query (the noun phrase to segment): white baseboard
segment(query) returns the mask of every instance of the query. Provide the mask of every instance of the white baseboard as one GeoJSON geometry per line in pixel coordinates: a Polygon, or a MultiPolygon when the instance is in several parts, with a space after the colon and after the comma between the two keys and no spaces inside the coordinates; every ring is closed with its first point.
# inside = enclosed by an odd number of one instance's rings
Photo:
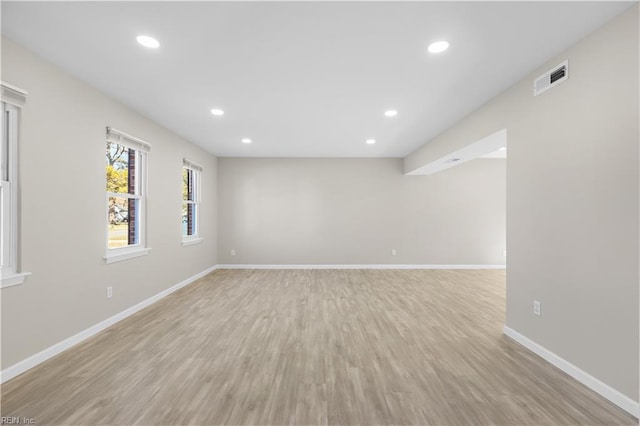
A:
{"type": "Polygon", "coordinates": [[[337,264],[333,265],[319,264],[307,264],[303,265],[295,264],[282,265],[262,264],[219,264],[217,269],[506,269],[506,265],[427,265],[423,264],[417,265],[395,264],[337,264]]]}
{"type": "Polygon", "coordinates": [[[148,306],[217,269],[217,265],[209,268],[129,308],[105,320],[38,353],[5,369],[0,372],[0,383],[4,383],[9,380],[66,350],[91,337],[103,330],[128,317],[148,306]]]}
{"type": "Polygon", "coordinates": [[[640,417],[640,403],[635,401],[589,374],[552,352],[537,343],[508,327],[504,326],[503,330],[504,334],[544,359],[561,370],[599,394],[637,418],[640,417]]]}

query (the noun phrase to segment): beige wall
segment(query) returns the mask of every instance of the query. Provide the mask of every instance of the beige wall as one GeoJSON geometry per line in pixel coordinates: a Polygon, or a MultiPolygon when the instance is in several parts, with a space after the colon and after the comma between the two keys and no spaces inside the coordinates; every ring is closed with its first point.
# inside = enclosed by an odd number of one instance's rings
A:
{"type": "MultiPolygon", "coordinates": [[[[223,159],[219,160],[3,38],[2,43],[2,80],[30,91],[21,127],[22,244],[21,249],[23,269],[33,273],[23,285],[2,289],[2,369],[131,306],[217,263],[325,264],[500,264],[504,245],[504,161],[479,160],[430,176],[402,177],[403,165],[399,159],[223,159]],[[104,129],[108,124],[151,142],[148,217],[150,256],[104,265],[104,129]],[[187,247],[180,246],[180,167],[183,156],[204,164],[203,244],[187,247]],[[105,299],[105,286],[114,286],[114,298],[105,299]],[[73,163],[74,178],[67,177],[63,167],[73,163]],[[220,205],[215,204],[218,184],[220,205]]],[[[509,256],[507,325],[638,401],[638,200],[638,6],[549,62],[521,82],[404,160],[404,171],[410,171],[444,154],[506,127],[509,137],[507,224],[509,256]],[[571,79],[554,89],[533,99],[530,80],[568,57],[571,79]],[[532,299],[542,300],[542,317],[532,316],[532,299]]]]}
{"type": "Polygon", "coordinates": [[[405,171],[409,172],[450,151],[506,127],[508,132],[507,195],[507,244],[509,253],[507,283],[507,326],[522,334],[633,399],[638,400],[639,329],[638,222],[638,155],[639,129],[638,6],[635,6],[567,51],[552,59],[519,83],[405,159],[405,171]],[[532,96],[532,79],[568,58],[570,77],[566,82],[537,97],[532,96]],[[532,315],[533,299],[542,301],[542,317],[532,315]]]}
{"type": "Polygon", "coordinates": [[[402,159],[283,159],[261,158],[219,158],[219,262],[225,264],[478,264],[484,265],[504,264],[505,232],[505,160],[477,160],[432,176],[402,176],[402,159]],[[397,256],[391,256],[391,248],[397,250],[397,256]],[[229,255],[232,249],[236,250],[236,256],[229,255]]]}
{"type": "Polygon", "coordinates": [[[2,80],[29,91],[22,115],[20,149],[22,245],[21,250],[23,270],[33,272],[22,285],[2,289],[2,368],[6,368],[216,264],[216,213],[217,159],[149,120],[137,114],[52,65],[36,57],[7,39],[2,39],[2,80]],[[105,253],[105,177],[104,173],[105,129],[107,124],[148,141],[152,146],[149,156],[148,193],[148,244],[152,249],[150,255],[108,265],[102,259],[105,253]],[[181,170],[183,156],[204,164],[202,233],[205,239],[201,245],[181,247],[181,170]],[[113,298],[106,299],[106,286],[113,286],[113,298]]]}

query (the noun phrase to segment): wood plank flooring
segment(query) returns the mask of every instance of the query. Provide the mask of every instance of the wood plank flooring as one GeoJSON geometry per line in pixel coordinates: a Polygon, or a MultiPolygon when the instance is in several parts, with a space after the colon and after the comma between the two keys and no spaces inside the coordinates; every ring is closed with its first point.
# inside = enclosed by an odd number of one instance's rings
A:
{"type": "Polygon", "coordinates": [[[1,415],[33,418],[37,424],[118,425],[270,425],[293,424],[374,425],[397,424],[443,425],[637,424],[637,420],[501,334],[505,315],[505,271],[387,270],[220,270],[177,292],[85,342],[3,385],[1,415]]]}

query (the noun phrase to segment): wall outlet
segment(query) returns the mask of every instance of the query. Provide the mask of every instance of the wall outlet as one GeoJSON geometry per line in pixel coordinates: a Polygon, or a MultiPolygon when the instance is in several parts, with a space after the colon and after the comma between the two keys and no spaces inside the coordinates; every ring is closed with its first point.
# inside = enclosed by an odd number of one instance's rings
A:
{"type": "Polygon", "coordinates": [[[539,316],[541,316],[541,302],[537,300],[534,300],[533,305],[533,311],[534,315],[539,316]]]}
{"type": "Polygon", "coordinates": [[[110,286],[106,288],[106,294],[107,298],[112,298],[113,292],[113,290],[111,286],[110,286]]]}
{"type": "Polygon", "coordinates": [[[231,249],[230,254],[232,255],[230,256],[235,256],[236,254],[236,253],[235,249],[231,249]]]}
{"type": "Polygon", "coordinates": [[[396,249],[391,249],[391,254],[392,256],[396,256],[397,254],[396,249]]]}

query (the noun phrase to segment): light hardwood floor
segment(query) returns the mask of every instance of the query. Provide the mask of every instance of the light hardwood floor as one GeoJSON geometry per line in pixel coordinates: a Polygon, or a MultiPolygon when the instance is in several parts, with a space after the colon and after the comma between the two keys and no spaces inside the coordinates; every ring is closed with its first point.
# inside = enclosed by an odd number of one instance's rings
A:
{"type": "Polygon", "coordinates": [[[213,273],[2,386],[2,416],[27,416],[41,424],[139,424],[143,425],[286,424],[423,424],[444,425],[637,424],[634,418],[504,336],[505,271],[363,270],[221,270],[213,273]]]}

